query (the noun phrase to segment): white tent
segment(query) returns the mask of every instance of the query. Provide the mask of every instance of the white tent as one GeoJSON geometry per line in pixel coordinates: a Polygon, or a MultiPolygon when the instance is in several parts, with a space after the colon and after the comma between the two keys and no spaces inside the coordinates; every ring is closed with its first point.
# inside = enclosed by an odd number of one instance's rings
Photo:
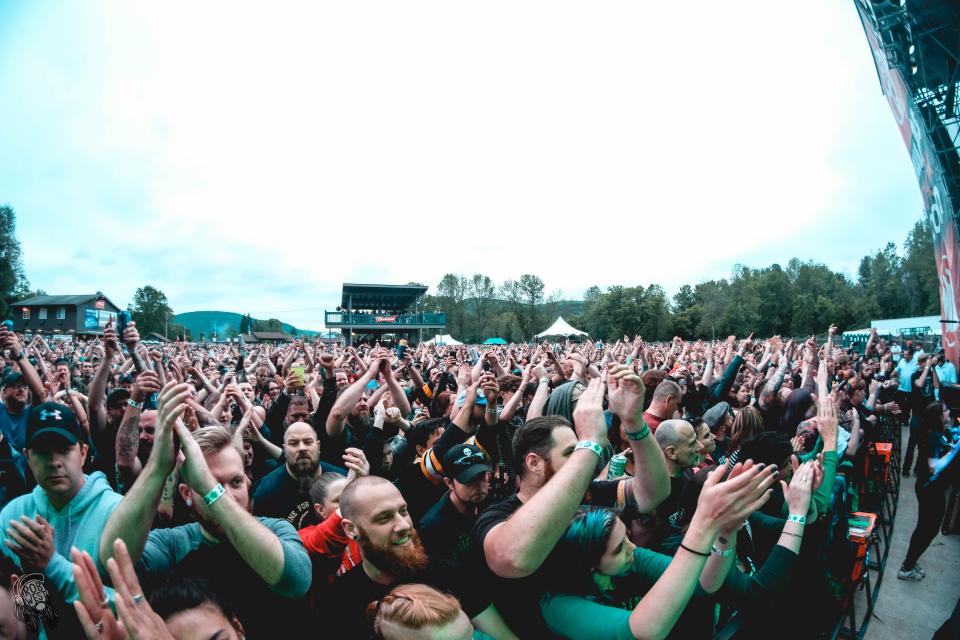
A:
{"type": "Polygon", "coordinates": [[[431,339],[425,343],[429,345],[446,346],[459,346],[464,344],[448,334],[441,335],[437,334],[431,339]]]}
{"type": "Polygon", "coordinates": [[[539,338],[551,336],[561,336],[565,337],[580,336],[588,336],[586,332],[575,329],[564,320],[562,316],[558,316],[557,320],[545,331],[536,335],[535,337],[539,338]]]}

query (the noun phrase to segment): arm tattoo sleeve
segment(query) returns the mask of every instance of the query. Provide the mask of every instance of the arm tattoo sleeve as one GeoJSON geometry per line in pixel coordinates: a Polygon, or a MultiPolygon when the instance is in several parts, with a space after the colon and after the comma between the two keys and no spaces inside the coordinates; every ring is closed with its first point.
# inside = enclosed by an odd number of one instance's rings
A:
{"type": "Polygon", "coordinates": [[[136,412],[131,415],[124,418],[119,428],[116,439],[116,457],[118,465],[132,465],[137,453],[139,446],[139,435],[140,429],[139,425],[140,417],[140,412],[136,412]]]}

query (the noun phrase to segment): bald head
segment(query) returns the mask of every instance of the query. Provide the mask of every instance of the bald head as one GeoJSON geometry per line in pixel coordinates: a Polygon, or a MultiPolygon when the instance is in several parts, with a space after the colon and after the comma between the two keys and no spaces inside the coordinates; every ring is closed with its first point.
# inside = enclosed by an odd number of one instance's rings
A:
{"type": "Polygon", "coordinates": [[[682,393],[679,385],[671,380],[664,380],[655,388],[652,400],[653,402],[662,403],[672,399],[678,404],[681,399],[682,393]]]}
{"type": "Polygon", "coordinates": [[[691,434],[695,437],[695,431],[692,425],[688,421],[680,419],[670,419],[662,422],[657,429],[654,436],[657,441],[659,446],[664,449],[668,446],[675,446],[677,442],[683,439],[688,439],[691,434]]]}
{"type": "Polygon", "coordinates": [[[354,520],[366,501],[368,495],[376,494],[378,499],[381,493],[395,493],[399,496],[399,490],[391,482],[380,476],[361,476],[346,485],[340,497],[340,511],[344,519],[354,520]]]}
{"type": "Polygon", "coordinates": [[[671,475],[675,475],[683,469],[692,467],[700,462],[700,457],[703,451],[703,446],[697,437],[696,431],[690,423],[684,420],[676,419],[663,421],[655,432],[655,438],[663,453],[671,475]]]}

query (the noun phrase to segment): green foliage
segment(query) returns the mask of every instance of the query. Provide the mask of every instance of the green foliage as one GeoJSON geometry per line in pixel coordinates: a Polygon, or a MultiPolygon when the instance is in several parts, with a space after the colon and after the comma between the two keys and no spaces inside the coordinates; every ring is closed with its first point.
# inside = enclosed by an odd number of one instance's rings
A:
{"type": "Polygon", "coordinates": [[[193,335],[190,329],[180,324],[171,324],[168,329],[168,337],[170,340],[174,340],[178,337],[185,337],[187,341],[192,341],[192,337],[193,335]]]}
{"type": "Polygon", "coordinates": [[[164,335],[173,317],[173,312],[168,303],[167,298],[163,292],[149,285],[148,285],[137,290],[134,296],[132,318],[136,322],[139,332],[143,335],[154,332],[164,335]]]}
{"type": "MultiPolygon", "coordinates": [[[[272,332],[287,333],[284,328],[283,324],[276,318],[271,318],[267,320],[254,320],[253,327],[253,331],[258,332],[272,332]]],[[[294,331],[289,332],[295,335],[296,329],[291,327],[294,331]]]]}
{"type": "Polygon", "coordinates": [[[16,216],[14,210],[8,206],[0,206],[0,318],[8,318],[10,306],[16,301],[30,296],[29,283],[24,274],[22,265],[20,245],[15,233],[16,227],[16,216]]]}

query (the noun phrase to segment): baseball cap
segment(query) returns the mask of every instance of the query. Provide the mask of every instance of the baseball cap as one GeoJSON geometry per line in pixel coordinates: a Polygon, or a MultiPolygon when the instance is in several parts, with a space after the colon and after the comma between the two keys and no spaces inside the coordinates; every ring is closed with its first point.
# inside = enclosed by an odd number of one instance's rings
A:
{"type": "MultiPolygon", "coordinates": [[[[455,405],[456,408],[460,408],[464,405],[466,398],[466,390],[461,390],[458,394],[456,398],[455,405]]],[[[481,406],[485,406],[487,404],[485,395],[478,388],[475,403],[475,405],[481,406]]]]}
{"type": "Polygon", "coordinates": [[[107,405],[110,405],[116,402],[124,402],[132,397],[131,392],[127,389],[121,387],[117,387],[108,394],[106,400],[107,405]]]}
{"type": "Polygon", "coordinates": [[[65,405],[54,402],[47,402],[32,408],[28,417],[26,433],[26,448],[34,448],[42,441],[65,441],[71,445],[83,440],[84,436],[80,426],[72,410],[65,405]]]}
{"type": "Polygon", "coordinates": [[[492,469],[489,464],[489,459],[482,449],[475,445],[467,444],[452,446],[445,454],[442,461],[445,477],[453,479],[462,484],[469,483],[481,473],[491,472],[492,469]]]}
{"type": "Polygon", "coordinates": [[[134,380],[133,376],[129,374],[124,374],[119,377],[118,382],[120,384],[128,383],[133,384],[134,380]]]}
{"type": "Polygon", "coordinates": [[[5,376],[3,377],[2,386],[5,387],[12,385],[22,380],[23,377],[21,372],[12,370],[7,372],[5,376]]]}

